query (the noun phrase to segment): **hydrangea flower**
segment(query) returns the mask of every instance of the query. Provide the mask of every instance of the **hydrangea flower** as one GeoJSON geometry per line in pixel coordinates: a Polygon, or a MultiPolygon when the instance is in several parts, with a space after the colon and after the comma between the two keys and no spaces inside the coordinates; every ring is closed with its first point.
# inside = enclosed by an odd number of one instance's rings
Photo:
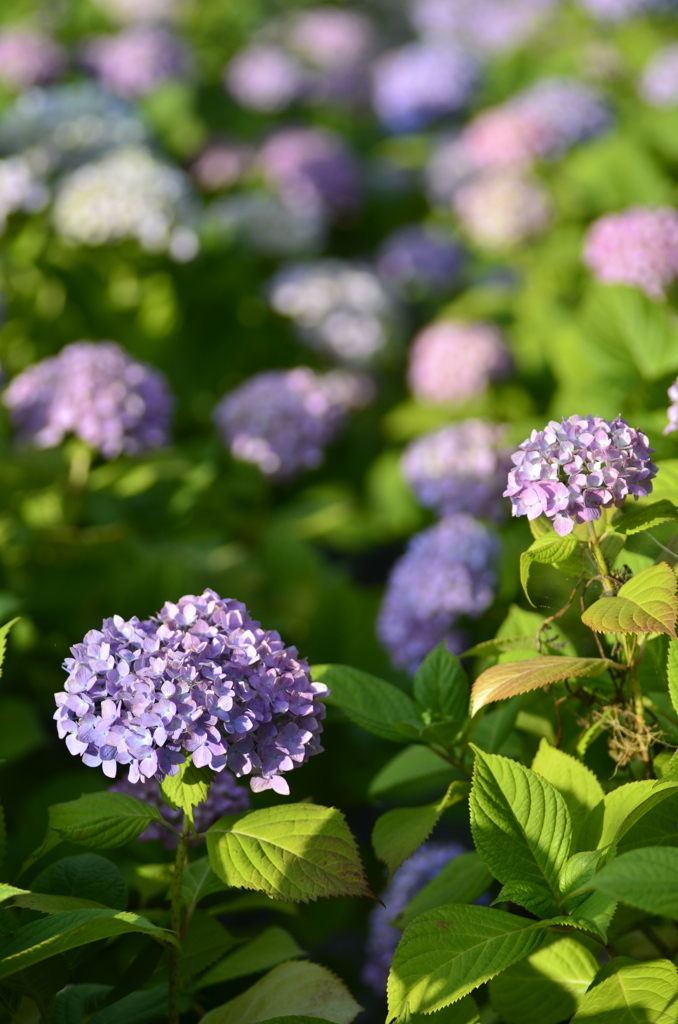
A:
{"type": "Polygon", "coordinates": [[[511,497],[513,516],[526,515],[531,520],[543,514],[552,520],[557,533],[563,537],[572,531],[575,523],[591,522],[600,518],[602,509],[621,506],[627,496],[646,497],[652,490],[652,479],[657,475],[657,468],[650,458],[652,452],[646,435],[632,428],[619,416],[609,422],[600,417],[574,415],[560,422],[552,421],[541,431],[533,430],[529,439],[523,442],[512,458],[515,467],[510,471],[504,497],[511,497]]]}
{"type": "Polygon", "coordinates": [[[349,365],[365,366],[387,347],[393,326],[394,304],[388,291],[375,273],[367,266],[336,259],[324,259],[312,262],[293,264],[283,268],[272,280],[269,295],[270,304],[276,312],[291,318],[299,329],[302,341],[312,348],[316,348],[349,365]]]}
{"type": "Polygon", "coordinates": [[[223,198],[207,207],[202,218],[202,232],[205,236],[229,241],[235,236],[256,251],[275,258],[301,256],[314,253],[321,247],[325,234],[326,225],[318,209],[313,207],[290,206],[278,196],[267,191],[251,189],[223,198]]]}
{"type": "Polygon", "coordinates": [[[511,370],[511,359],[500,331],[492,324],[480,322],[468,323],[463,321],[443,320],[429,325],[416,335],[411,347],[408,374],[408,383],[415,397],[422,401],[436,403],[462,401],[483,392],[490,382],[506,376],[511,370]]]}
{"type": "Polygon", "coordinates": [[[380,275],[395,290],[416,297],[450,289],[457,283],[465,260],[463,248],[443,233],[417,225],[408,225],[395,231],[388,237],[379,250],[377,265],[380,275]]]}
{"type": "Polygon", "coordinates": [[[116,243],[127,238],[135,239],[148,252],[166,252],[181,263],[196,256],[198,245],[196,233],[184,222],[190,219],[190,201],[187,182],[180,170],[158,161],[147,149],[130,147],[116,150],[96,163],[86,164],[71,173],[62,182],[55,201],[53,213],[55,225],[59,233],[73,243],[94,246],[116,243]]]}
{"type": "Polygon", "coordinates": [[[380,996],[384,993],[393,955],[403,932],[389,924],[427,883],[432,881],[449,862],[467,851],[461,845],[453,842],[427,841],[396,870],[391,881],[381,896],[383,905],[375,907],[370,913],[366,957],[362,975],[364,982],[380,996]]]}
{"type": "Polygon", "coordinates": [[[189,62],[186,45],[163,27],[142,25],[125,30],[119,34],[97,37],[87,47],[85,53],[86,62],[94,71],[104,86],[113,93],[127,100],[146,95],[168,80],[182,77],[188,69],[189,62]]]}
{"type": "Polygon", "coordinates": [[[255,375],[226,396],[217,406],[214,416],[217,426],[234,458],[256,465],[265,475],[278,482],[289,480],[306,470],[315,468],[322,463],[325,448],[344,428],[349,410],[367,404],[372,395],[372,387],[368,379],[343,371],[333,371],[324,375],[318,374],[305,367],[298,367],[292,370],[266,371],[255,375]]]}
{"type": "Polygon", "coordinates": [[[377,622],[377,635],[395,667],[407,669],[412,675],[429,652],[445,640],[453,651],[463,649],[463,634],[454,628],[460,616],[478,617],[493,602],[499,546],[496,537],[482,524],[468,515],[450,515],[411,539],[405,553],[396,563],[389,577],[377,622]]]}
{"type": "Polygon", "coordinates": [[[498,518],[502,511],[502,491],[510,462],[504,439],[505,429],[482,420],[467,420],[423,436],[410,443],[404,451],[400,465],[404,477],[422,505],[444,515],[465,512],[475,516],[498,518]]]}
{"type": "Polygon", "coordinates": [[[33,212],[41,209],[48,203],[49,193],[40,176],[35,173],[29,160],[21,155],[0,160],[0,233],[4,230],[8,217],[16,211],[33,212]]]}
{"type": "Polygon", "coordinates": [[[378,116],[388,129],[395,132],[412,132],[424,128],[433,120],[441,116],[455,113],[462,109],[470,100],[478,78],[478,70],[475,60],[452,42],[431,44],[414,42],[396,50],[385,53],[373,64],[373,106],[378,116]]]}
{"type": "Polygon", "coordinates": [[[305,76],[299,64],[280,47],[263,43],[255,43],[238,52],[224,70],[223,79],[226,88],[237,102],[244,107],[264,113],[278,113],[301,95],[305,82],[305,76]]]}
{"type": "Polygon", "coordinates": [[[524,175],[508,171],[484,174],[462,186],[455,195],[453,205],[460,222],[472,241],[482,248],[500,251],[510,250],[545,230],[551,218],[552,206],[549,195],[539,182],[524,175]]]}
{"type": "Polygon", "coordinates": [[[663,432],[666,435],[678,429],[678,380],[676,380],[668,390],[668,395],[671,400],[671,404],[668,409],[668,423],[663,432]]]}
{"type": "Polygon", "coordinates": [[[193,163],[191,170],[194,179],[204,189],[209,192],[216,192],[229,189],[242,180],[252,160],[251,150],[242,143],[221,140],[210,143],[200,154],[193,163]]]}
{"type": "MultiPolygon", "coordinates": [[[[250,806],[250,799],[248,791],[238,783],[230,771],[222,771],[214,776],[210,786],[207,798],[203,803],[195,807],[193,814],[196,832],[203,833],[222,817],[248,810],[250,806]]],[[[165,821],[179,829],[182,823],[182,811],[170,807],[163,798],[159,782],[154,778],[146,779],[142,777],[134,784],[124,777],[108,788],[110,792],[120,793],[140,799],[158,810],[165,821]]],[[[137,838],[141,841],[161,840],[166,849],[174,849],[177,845],[177,836],[157,822],[151,822],[137,838]]]]}
{"type": "Polygon", "coordinates": [[[369,55],[374,44],[374,31],[371,21],[357,10],[343,9],[329,5],[313,7],[294,14],[288,23],[286,35],[288,45],[303,60],[321,70],[328,72],[341,72],[364,61],[369,55]]]}
{"type": "Polygon", "coordinates": [[[79,341],[66,346],[58,355],[45,359],[20,373],[4,392],[2,401],[9,410],[19,441],[40,448],[56,448],[71,432],[109,459],[125,454],[135,454],[168,444],[170,439],[170,426],[174,402],[163,373],[145,364],[135,361],[116,343],[79,341]]]}
{"type": "Polygon", "coordinates": [[[656,52],[644,70],[640,82],[640,92],[643,98],[651,105],[660,108],[669,108],[678,104],[678,44],[673,44],[661,48],[656,52]]]}
{"type": "Polygon", "coordinates": [[[183,596],[177,604],[167,602],[157,616],[147,620],[115,616],[104,621],[100,630],[91,629],[63,663],[68,675],[64,692],[56,694],[58,732],[72,754],[114,779],[119,764],[127,768],[129,782],[174,775],[189,753],[197,767],[209,766],[217,772],[228,770],[238,777],[249,776],[253,792],[271,789],[286,795],[290,789],[283,775],[320,751],[319,737],[325,712],[321,699],[329,693],[324,684],[312,682],[306,661],[299,659],[295,647],[285,647],[277,631],[263,630],[241,602],[223,598],[208,588],[201,596],[183,596]]]}
{"type": "Polygon", "coordinates": [[[652,298],[659,299],[664,297],[665,290],[678,275],[678,211],[667,207],[652,208],[637,206],[618,213],[605,215],[593,223],[585,238],[583,259],[599,280],[607,284],[623,284],[639,288],[652,298]]]}
{"type": "Polygon", "coordinates": [[[487,57],[517,48],[531,36],[543,24],[545,15],[557,5],[560,0],[413,0],[410,5],[410,17],[417,31],[425,37],[435,39],[446,36],[453,38],[459,43],[483,57],[487,57]]]}
{"type": "Polygon", "coordinates": [[[57,77],[63,70],[65,63],[63,51],[48,37],[40,33],[20,28],[6,28],[0,32],[0,81],[6,85],[19,90],[46,83],[57,77]]]}

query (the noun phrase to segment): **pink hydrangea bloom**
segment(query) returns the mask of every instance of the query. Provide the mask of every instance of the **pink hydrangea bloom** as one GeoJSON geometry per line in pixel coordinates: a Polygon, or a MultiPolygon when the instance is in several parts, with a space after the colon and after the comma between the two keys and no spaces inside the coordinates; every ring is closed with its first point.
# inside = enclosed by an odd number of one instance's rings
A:
{"type": "Polygon", "coordinates": [[[623,284],[639,288],[652,298],[663,299],[666,289],[678,275],[678,211],[667,207],[653,208],[637,206],[621,212],[603,216],[591,226],[586,236],[583,255],[584,261],[598,279],[607,284],[623,284]]]}

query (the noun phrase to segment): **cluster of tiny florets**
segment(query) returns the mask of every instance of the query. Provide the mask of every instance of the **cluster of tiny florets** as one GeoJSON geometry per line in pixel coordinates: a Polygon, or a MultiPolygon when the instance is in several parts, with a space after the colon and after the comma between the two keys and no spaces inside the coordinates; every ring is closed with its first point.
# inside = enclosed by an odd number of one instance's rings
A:
{"type": "Polygon", "coordinates": [[[632,207],[622,212],[605,215],[591,225],[586,237],[583,256],[585,262],[599,280],[607,284],[623,284],[639,288],[652,298],[663,298],[666,289],[678,276],[678,212],[671,208],[632,207]]]}
{"type": "Polygon", "coordinates": [[[457,43],[484,58],[513,49],[527,40],[543,23],[545,15],[558,4],[559,0],[413,0],[410,4],[410,17],[417,31],[426,38],[440,39],[446,37],[455,39],[457,43]]]}
{"type": "Polygon", "coordinates": [[[551,220],[552,202],[544,187],[535,179],[513,171],[484,173],[460,187],[453,199],[453,206],[462,226],[472,241],[482,248],[504,251],[509,250],[544,231],[551,220]]]}
{"type": "Polygon", "coordinates": [[[441,232],[418,225],[409,225],[397,230],[386,239],[379,252],[377,266],[381,277],[397,292],[416,298],[452,289],[458,283],[465,260],[464,250],[460,245],[441,232]]]}
{"type": "Polygon", "coordinates": [[[462,401],[483,392],[490,382],[507,376],[511,368],[511,358],[499,330],[492,324],[480,322],[444,321],[431,324],[416,335],[411,347],[408,374],[408,382],[413,394],[421,401],[435,403],[462,401]]]}
{"type": "Polygon", "coordinates": [[[123,453],[135,454],[168,444],[173,404],[173,399],[163,374],[148,365],[135,361],[115,343],[80,341],[67,346],[56,356],[48,358],[30,367],[15,378],[3,394],[3,402],[8,408],[19,441],[41,449],[58,446],[68,434],[74,434],[109,460],[123,453]]]}
{"type": "Polygon", "coordinates": [[[575,523],[585,523],[599,519],[603,509],[621,506],[626,496],[645,497],[652,491],[652,481],[658,470],[652,461],[648,438],[641,432],[631,427],[619,416],[609,422],[600,417],[574,415],[559,423],[553,420],[541,431],[533,430],[530,438],[521,444],[519,451],[511,457],[515,467],[510,471],[505,496],[511,498],[513,515],[534,519],[543,514],[553,521],[556,532],[562,536],[571,533],[575,523]]]}
{"type": "Polygon", "coordinates": [[[8,28],[0,33],[0,79],[4,84],[16,89],[26,89],[32,86],[44,84],[57,77],[62,71],[65,65],[64,53],[48,36],[36,32],[18,28],[8,28]]]}
{"type": "Polygon", "coordinates": [[[322,749],[319,743],[327,687],[311,681],[307,663],[299,659],[295,648],[285,646],[277,632],[264,630],[250,615],[243,604],[206,590],[201,596],[183,596],[177,604],[167,602],[156,618],[145,620],[115,616],[104,621],[100,630],[90,630],[63,664],[68,674],[64,692],[56,694],[58,731],[72,753],[114,779],[119,765],[127,769],[130,783],[154,776],[158,781],[177,772],[189,753],[196,767],[209,766],[217,772],[228,770],[238,777],[249,776],[253,792],[271,789],[283,794],[290,791],[283,775],[322,749]]]}
{"type": "Polygon", "coordinates": [[[127,99],[144,96],[166,81],[182,77],[190,64],[184,44],[163,27],[142,25],[128,29],[117,35],[102,36],[92,40],[86,48],[85,59],[105,87],[115,94],[127,99]]]}

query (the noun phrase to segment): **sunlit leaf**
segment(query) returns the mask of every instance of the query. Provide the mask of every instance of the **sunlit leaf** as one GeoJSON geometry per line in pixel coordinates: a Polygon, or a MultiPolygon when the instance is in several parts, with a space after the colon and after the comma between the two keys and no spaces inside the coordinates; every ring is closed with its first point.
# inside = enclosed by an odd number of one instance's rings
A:
{"type": "Polygon", "coordinates": [[[677,1011],[678,974],[674,965],[669,960],[659,960],[639,962],[622,957],[617,957],[602,968],[590,989],[583,997],[579,1008],[572,1020],[572,1024],[649,1024],[675,1024],[677,1011]]]}
{"type": "Polygon", "coordinates": [[[675,625],[678,614],[678,599],[676,595],[677,578],[674,572],[666,562],[660,562],[635,576],[620,588],[617,596],[600,598],[587,609],[582,616],[583,623],[598,632],[618,634],[640,634],[665,633],[676,639],[675,625]]]}
{"type": "Polygon", "coordinates": [[[571,678],[595,677],[603,673],[612,664],[609,660],[594,658],[580,658],[544,655],[531,658],[526,661],[508,662],[493,666],[481,673],[472,686],[471,711],[474,715],[487,704],[533,690],[549,684],[571,678]]]}

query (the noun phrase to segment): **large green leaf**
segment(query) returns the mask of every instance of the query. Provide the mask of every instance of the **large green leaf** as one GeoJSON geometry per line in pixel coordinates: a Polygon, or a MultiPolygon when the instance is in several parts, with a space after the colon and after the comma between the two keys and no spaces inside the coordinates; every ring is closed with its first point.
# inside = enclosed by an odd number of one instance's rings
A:
{"type": "Polygon", "coordinates": [[[673,708],[678,714],[678,641],[671,640],[668,647],[667,668],[668,690],[673,708]]]}
{"type": "Polygon", "coordinates": [[[650,808],[637,823],[627,830],[617,844],[617,850],[618,856],[633,849],[637,849],[649,846],[678,846],[678,791],[673,795],[668,797],[650,808]]]}
{"type": "Polygon", "coordinates": [[[44,744],[45,736],[44,729],[34,701],[23,697],[11,695],[3,695],[0,699],[0,760],[8,762],[23,758],[44,744]]]}
{"type": "Polygon", "coordinates": [[[90,900],[123,911],[127,904],[127,890],[121,874],[117,867],[108,859],[99,855],[88,853],[63,858],[52,864],[37,875],[31,883],[32,892],[77,897],[90,900]]]}
{"type": "Polygon", "coordinates": [[[678,975],[675,967],[669,960],[637,961],[621,957],[617,957],[601,969],[593,985],[584,996],[577,1012],[572,1019],[572,1024],[676,1024],[678,1012],[676,997],[678,990],[678,975]]]}
{"type": "Polygon", "coordinates": [[[546,740],[542,739],[537,753],[532,763],[532,769],[553,784],[562,795],[568,808],[572,824],[572,851],[595,849],[602,829],[604,793],[595,775],[580,761],[549,744],[546,740]]]}
{"type": "Polygon", "coordinates": [[[657,914],[678,920],[678,849],[667,847],[645,847],[622,854],[613,859],[595,875],[583,888],[598,890],[650,914],[657,914]]]}
{"type": "Polygon", "coordinates": [[[56,895],[32,892],[28,890],[15,890],[12,899],[15,906],[40,912],[46,914],[58,914],[68,911],[90,908],[109,909],[97,901],[72,896],[56,895]]]}
{"type": "Polygon", "coordinates": [[[664,499],[644,506],[632,507],[624,512],[613,524],[616,531],[627,535],[631,535],[651,528],[657,525],[668,522],[678,522],[678,510],[672,501],[664,499]]]}
{"type": "Polygon", "coordinates": [[[326,703],[338,706],[351,720],[364,729],[385,739],[400,743],[407,742],[410,737],[396,728],[398,723],[407,723],[418,732],[423,723],[411,698],[401,690],[385,681],[353,668],[341,665],[322,665],[311,667],[312,677],[330,687],[330,694],[326,703]]]}
{"type": "Polygon", "coordinates": [[[378,818],[372,833],[372,841],[376,856],[387,865],[390,875],[426,840],[443,813],[447,808],[467,798],[470,790],[470,783],[455,780],[450,785],[443,799],[435,803],[413,808],[399,808],[387,812],[378,818]]]}
{"type": "Polygon", "coordinates": [[[388,982],[388,1021],[407,1012],[432,1013],[465,996],[506,968],[534,952],[543,942],[547,933],[543,923],[531,921],[498,910],[472,905],[451,904],[436,908],[420,915],[405,930],[394,955],[388,982]]]}
{"type": "Polygon", "coordinates": [[[678,793],[678,782],[670,781],[657,783],[652,780],[644,780],[625,784],[606,794],[604,801],[604,812],[602,833],[598,845],[602,848],[611,844],[615,845],[649,812],[660,803],[678,793]]]}
{"type": "Polygon", "coordinates": [[[580,942],[568,935],[550,941],[528,957],[509,967],[490,982],[489,990],[491,1005],[507,1024],[557,1024],[570,1018],[576,1011],[585,993],[599,969],[599,964],[594,955],[580,942]]]}
{"type": "Polygon", "coordinates": [[[678,599],[676,595],[677,578],[674,572],[667,563],[661,562],[644,570],[623,585],[615,597],[601,597],[582,614],[582,621],[594,631],[617,634],[640,634],[665,633],[676,639],[675,625],[678,614],[678,599]]]}
{"type": "Polygon", "coordinates": [[[215,875],[211,868],[207,857],[203,857],[191,862],[186,867],[182,876],[182,899],[186,905],[188,912],[191,913],[193,908],[204,898],[215,893],[226,890],[228,886],[219,878],[215,875]]]}
{"type": "Polygon", "coordinates": [[[207,845],[210,864],[215,874],[227,884],[238,888],[255,889],[284,900],[305,901],[326,896],[353,895],[370,895],[356,844],[343,816],[338,810],[307,803],[280,805],[219,819],[207,832],[207,845]]]}
{"type": "Polygon", "coordinates": [[[196,768],[190,759],[181,765],[176,775],[172,776],[167,776],[161,784],[162,795],[167,803],[173,808],[184,811],[193,827],[193,809],[207,799],[214,772],[209,768],[196,768]]]}
{"type": "MultiPolygon", "coordinates": [[[[433,1019],[434,1024],[481,1024],[481,1019],[477,1004],[472,995],[468,995],[438,1011],[433,1019]]],[[[429,1015],[414,1013],[400,1019],[405,1024],[432,1024],[432,1020],[429,1015]]]]}
{"type": "Polygon", "coordinates": [[[113,937],[131,932],[140,932],[167,945],[176,941],[172,932],[159,928],[141,916],[131,913],[102,909],[81,909],[58,914],[22,926],[10,936],[0,940],[0,979],[57,954],[101,939],[113,937]]]}
{"type": "Polygon", "coordinates": [[[476,852],[467,852],[451,859],[433,880],[423,887],[409,902],[395,919],[394,924],[403,929],[418,915],[433,908],[452,903],[472,904],[492,885],[493,877],[476,852]]]}
{"type": "Polygon", "coordinates": [[[497,707],[484,715],[474,733],[475,744],[488,753],[497,753],[512,733],[523,699],[522,694],[503,702],[497,707]]]}
{"type": "Polygon", "coordinates": [[[481,708],[490,703],[537,689],[551,683],[571,678],[594,677],[604,673],[611,663],[609,660],[594,658],[583,658],[549,655],[532,657],[525,661],[515,661],[499,664],[491,667],[480,674],[472,685],[471,712],[474,716],[481,708]]]}
{"type": "Polygon", "coordinates": [[[212,985],[221,983],[269,969],[280,963],[305,955],[304,951],[289,932],[277,926],[271,926],[214,965],[197,979],[191,987],[194,992],[212,985]]]}
{"type": "Polygon", "coordinates": [[[187,983],[201,971],[207,968],[239,943],[214,917],[200,910],[195,910],[181,943],[181,964],[180,971],[183,982],[187,983]]]}
{"type": "MultiPolygon", "coordinates": [[[[572,557],[579,546],[577,538],[572,534],[562,537],[554,532],[538,537],[533,543],[520,557],[520,578],[524,593],[530,603],[534,606],[534,603],[530,597],[528,587],[531,568],[534,563],[558,565],[566,562],[572,557]]],[[[581,573],[581,560],[577,570],[581,573]]]]}
{"type": "Polygon", "coordinates": [[[451,653],[445,642],[434,649],[425,659],[417,671],[413,683],[413,695],[418,709],[424,721],[428,724],[437,721],[452,720],[462,723],[467,719],[469,710],[469,683],[465,672],[458,658],[451,653]]]}
{"type": "Polygon", "coordinates": [[[88,1020],[88,1024],[145,1024],[145,1022],[163,1019],[167,1011],[168,995],[168,984],[161,984],[150,989],[130,993],[121,999],[99,1011],[95,1016],[88,1020]]]}
{"type": "Polygon", "coordinates": [[[454,777],[464,778],[462,773],[430,748],[417,743],[400,750],[377,774],[371,781],[368,792],[371,797],[378,797],[397,789],[408,788],[419,783],[423,786],[447,785],[454,777]]]}
{"type": "Polygon", "coordinates": [[[460,657],[488,657],[517,650],[535,649],[535,635],[522,634],[524,635],[498,637],[478,643],[463,653],[460,657]]]}
{"type": "Polygon", "coordinates": [[[335,1024],[350,1024],[362,1009],[339,978],[322,966],[306,961],[289,961],[277,966],[253,986],[232,1000],[210,1011],[201,1018],[200,1024],[258,1024],[275,1019],[276,1012],[283,1007],[287,1016],[317,1017],[335,1024]]]}

